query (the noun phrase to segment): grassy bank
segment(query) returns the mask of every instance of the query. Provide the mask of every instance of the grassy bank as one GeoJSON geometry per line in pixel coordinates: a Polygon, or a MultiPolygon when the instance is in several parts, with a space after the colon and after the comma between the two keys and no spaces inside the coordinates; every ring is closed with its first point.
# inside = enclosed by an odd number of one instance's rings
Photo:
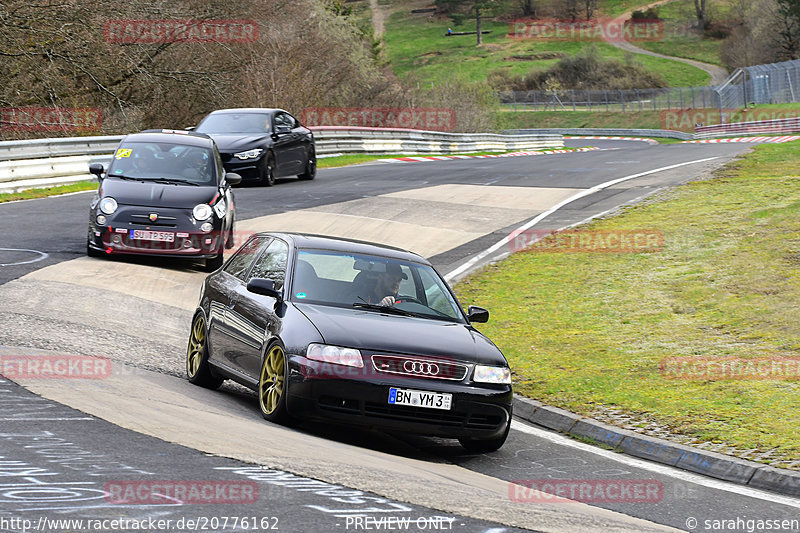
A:
{"type": "MultiPolygon", "coordinates": [[[[432,17],[428,14],[414,14],[408,9],[395,6],[399,2],[393,2],[391,15],[386,22],[386,32],[384,36],[386,58],[395,74],[402,78],[412,76],[423,85],[435,84],[441,80],[457,76],[473,81],[484,80],[491,70],[502,69],[513,75],[524,75],[533,70],[545,70],[567,55],[573,55],[587,47],[595,46],[601,58],[624,60],[626,53],[604,42],[524,39],[509,39],[509,23],[490,20],[483,21],[483,29],[492,32],[484,36],[484,45],[476,48],[474,35],[444,37],[445,32],[452,23],[446,18],[432,17]]],[[[710,80],[709,75],[702,70],[675,61],[637,54],[636,59],[648,69],[661,74],[671,86],[705,86],[710,80]]],[[[475,21],[467,21],[458,27],[453,27],[453,31],[475,31],[475,21]]]]}
{"type": "Polygon", "coordinates": [[[733,357],[748,360],[800,357],[800,187],[800,142],[779,145],[762,145],[709,180],[694,182],[665,194],[660,200],[628,209],[623,215],[592,223],[590,230],[652,229],[663,233],[663,250],[649,253],[572,253],[543,251],[513,254],[508,260],[484,270],[458,284],[457,291],[462,301],[488,306],[494,318],[481,329],[497,343],[511,361],[517,392],[582,414],[605,418],[610,412],[620,412],[642,425],[653,424],[683,436],[686,441],[725,443],[743,450],[772,451],[772,455],[795,461],[800,460],[796,429],[800,421],[800,375],[773,374],[774,379],[686,379],[661,373],[660,364],[668,358],[678,357],[698,361],[733,357]]]}

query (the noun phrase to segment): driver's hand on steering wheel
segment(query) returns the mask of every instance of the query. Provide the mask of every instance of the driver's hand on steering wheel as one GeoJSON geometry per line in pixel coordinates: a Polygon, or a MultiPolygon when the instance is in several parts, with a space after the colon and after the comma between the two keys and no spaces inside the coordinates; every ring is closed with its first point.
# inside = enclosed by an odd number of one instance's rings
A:
{"type": "Polygon", "coordinates": [[[391,295],[385,297],[380,301],[379,305],[384,306],[393,306],[395,303],[395,297],[391,295]]]}

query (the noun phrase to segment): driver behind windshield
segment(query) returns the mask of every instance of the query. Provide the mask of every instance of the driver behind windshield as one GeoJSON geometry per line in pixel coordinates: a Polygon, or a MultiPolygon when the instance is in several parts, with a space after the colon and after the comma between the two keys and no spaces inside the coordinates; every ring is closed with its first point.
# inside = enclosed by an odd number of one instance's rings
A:
{"type": "Polygon", "coordinates": [[[400,284],[403,280],[408,279],[408,276],[403,272],[399,264],[391,263],[386,265],[386,271],[378,274],[372,287],[367,287],[367,294],[364,295],[364,299],[367,303],[385,306],[393,306],[395,303],[400,284]]]}

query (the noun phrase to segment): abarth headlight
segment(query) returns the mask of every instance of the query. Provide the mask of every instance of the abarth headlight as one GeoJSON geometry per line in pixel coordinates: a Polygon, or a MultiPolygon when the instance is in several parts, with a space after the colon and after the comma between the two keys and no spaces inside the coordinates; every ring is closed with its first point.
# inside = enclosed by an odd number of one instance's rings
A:
{"type": "Polygon", "coordinates": [[[207,204],[197,204],[193,209],[193,216],[196,221],[202,221],[207,219],[211,217],[213,212],[211,206],[207,204]]]}
{"type": "Polygon", "coordinates": [[[111,197],[105,197],[99,202],[99,207],[100,211],[107,215],[110,215],[114,213],[118,207],[118,205],[115,199],[111,197]]]}

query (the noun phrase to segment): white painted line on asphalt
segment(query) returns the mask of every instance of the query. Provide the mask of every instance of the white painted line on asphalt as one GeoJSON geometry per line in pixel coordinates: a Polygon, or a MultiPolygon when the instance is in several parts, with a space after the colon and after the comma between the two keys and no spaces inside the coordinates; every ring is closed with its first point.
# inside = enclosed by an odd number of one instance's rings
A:
{"type": "Polygon", "coordinates": [[[0,418],[0,421],[62,421],[85,420],[95,420],[94,418],[88,417],[47,417],[43,418],[33,417],[8,417],[6,418],[0,418]]]}
{"type": "Polygon", "coordinates": [[[534,427],[517,420],[512,420],[512,428],[522,432],[551,442],[557,445],[568,447],[592,453],[628,466],[645,470],[664,475],[683,481],[713,489],[721,490],[753,498],[767,501],[800,509],[800,500],[739,485],[717,480],[668,466],[654,463],[580,442],[556,433],[534,427]]]}
{"type": "Polygon", "coordinates": [[[34,263],[45,259],[49,257],[49,254],[40,251],[27,249],[1,248],[0,247],[0,251],[10,251],[27,252],[32,253],[39,254],[39,257],[27,261],[23,261],[5,264],[0,264],[0,267],[3,267],[19,265],[34,263]]]}
{"type": "Polygon", "coordinates": [[[607,188],[621,182],[692,164],[700,163],[717,159],[719,157],[710,157],[671,165],[650,170],[604,182],[591,188],[582,191],[560,202],[548,210],[538,215],[512,232],[509,236],[499,241],[487,249],[481,252],[444,276],[446,281],[450,281],[459,275],[466,272],[480,261],[505,246],[517,235],[532,227],[536,224],[562,207],[576,200],[607,188]]]}

